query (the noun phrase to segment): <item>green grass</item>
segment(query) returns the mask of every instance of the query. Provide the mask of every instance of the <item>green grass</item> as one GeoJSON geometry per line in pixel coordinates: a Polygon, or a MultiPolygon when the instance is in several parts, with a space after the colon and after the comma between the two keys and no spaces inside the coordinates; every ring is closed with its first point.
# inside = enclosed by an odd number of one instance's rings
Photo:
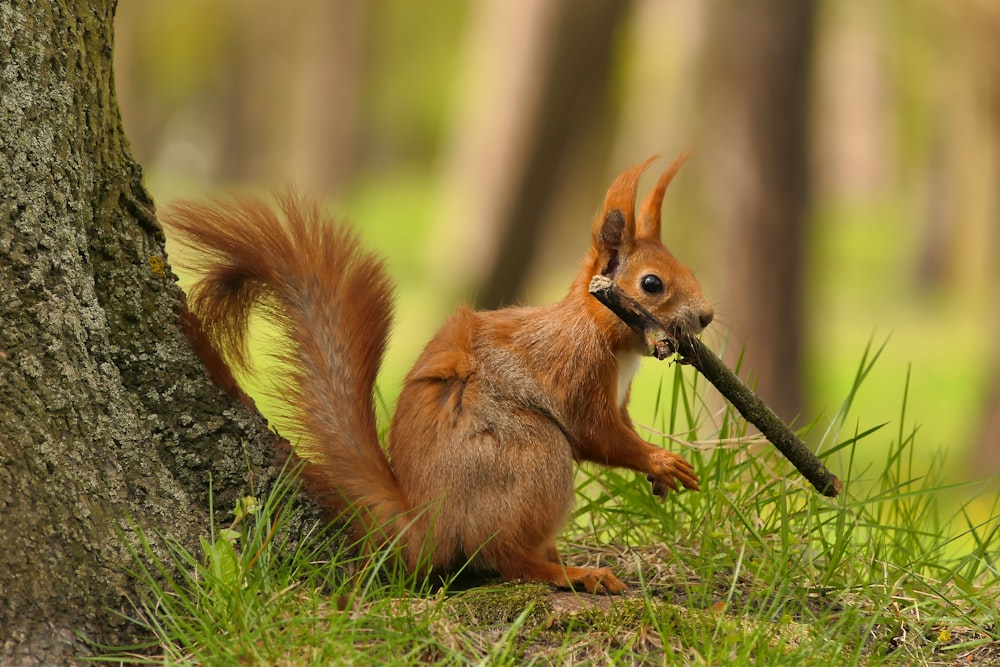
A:
{"type": "MultiPolygon", "coordinates": [[[[570,564],[611,566],[630,587],[627,595],[615,598],[560,592],[543,585],[474,581],[435,587],[410,579],[393,567],[391,552],[364,559],[345,547],[344,535],[318,527],[307,535],[293,534],[285,517],[292,486],[282,483],[227,528],[208,527],[199,554],[173,546],[171,563],[138,570],[149,591],[133,618],[151,637],[148,645],[115,650],[104,659],[171,665],[204,664],[703,664],[875,665],[890,664],[991,664],[1000,658],[998,540],[1000,508],[985,486],[965,485],[965,502],[950,510],[941,501],[952,489],[922,454],[907,412],[908,378],[900,378],[898,413],[869,422],[850,411],[881,350],[868,348],[841,409],[828,424],[814,424],[811,435],[826,462],[846,483],[840,499],[819,497],[768,445],[743,438],[747,428],[732,412],[711,409],[692,370],[675,365],[658,396],[657,429],[681,435],[662,439],[664,445],[684,452],[701,475],[703,492],[674,495],[664,503],[652,496],[645,479],[630,472],[583,467],[579,474],[579,503],[560,546],[570,564]],[[887,454],[874,464],[860,454],[872,448],[887,454]]],[[[153,551],[147,548],[136,563],[150,562],[153,551]]]]}

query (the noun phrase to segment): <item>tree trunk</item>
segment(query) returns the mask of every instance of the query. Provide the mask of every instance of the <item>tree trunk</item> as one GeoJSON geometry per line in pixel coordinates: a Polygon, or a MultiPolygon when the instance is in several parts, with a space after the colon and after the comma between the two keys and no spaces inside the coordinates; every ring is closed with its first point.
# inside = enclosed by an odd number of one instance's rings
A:
{"type": "Polygon", "coordinates": [[[1000,472],[1000,361],[993,366],[993,371],[985,398],[982,403],[983,408],[979,435],[972,452],[972,466],[969,471],[969,478],[977,479],[1000,472]]]}
{"type": "Polygon", "coordinates": [[[260,417],[236,405],[211,384],[183,336],[179,320],[182,295],[166,262],[162,234],[123,133],[113,85],[112,60],[114,0],[69,1],[3,0],[0,11],[0,285],[0,664],[66,664],[93,651],[89,642],[113,644],[130,639],[135,631],[114,612],[132,613],[136,591],[128,545],[136,543],[136,527],[196,550],[198,535],[207,533],[209,481],[217,508],[231,509],[252,475],[258,492],[274,478],[274,444],[260,417]]]}
{"type": "Polygon", "coordinates": [[[294,5],[275,12],[270,0],[242,0],[230,15],[234,26],[224,61],[225,73],[212,107],[216,112],[214,123],[220,138],[214,176],[217,182],[258,183],[272,183],[280,176],[275,172],[284,151],[284,103],[291,90],[289,75],[283,64],[289,62],[294,22],[294,5]]]}
{"type": "MultiPolygon", "coordinates": [[[[993,347],[994,360],[986,394],[983,404],[979,435],[972,452],[972,467],[970,477],[975,479],[1000,473],[1000,351],[993,347]]],[[[979,26],[978,35],[985,53],[984,62],[992,63],[987,90],[993,139],[992,150],[995,164],[1000,164],[1000,64],[1000,18],[1000,7],[984,3],[970,17],[979,26]]],[[[993,267],[992,278],[995,293],[1000,286],[1000,235],[995,228],[991,238],[987,235],[985,253],[993,267]]],[[[992,208],[994,220],[1000,216],[1000,187],[993,187],[992,192],[992,208]]],[[[994,330],[999,324],[994,316],[993,321],[994,330]]],[[[993,331],[995,337],[1000,331],[993,331]]]]}
{"type": "Polygon", "coordinates": [[[289,180],[304,192],[320,198],[340,192],[357,166],[360,130],[361,90],[363,83],[363,35],[370,5],[362,0],[304,0],[298,8],[296,51],[290,61],[293,67],[288,118],[287,167],[282,178],[289,180]]]}
{"type": "Polygon", "coordinates": [[[478,308],[493,309],[519,301],[546,225],[552,221],[557,194],[574,171],[573,157],[582,153],[581,147],[608,127],[614,38],[632,3],[597,0],[535,0],[521,5],[479,2],[467,49],[472,66],[465,75],[469,91],[446,162],[447,199],[460,204],[443,214],[441,236],[448,236],[447,248],[457,245],[471,249],[461,258],[448,257],[440,263],[459,273],[470,272],[481,285],[474,299],[478,308]]]}
{"type": "Polygon", "coordinates": [[[707,195],[721,224],[720,242],[724,251],[725,285],[718,309],[733,329],[726,357],[733,362],[745,344],[744,369],[757,379],[758,393],[785,420],[795,417],[802,409],[803,264],[809,200],[808,120],[815,7],[813,0],[759,0],[739,3],[715,2],[708,19],[705,83],[705,119],[701,134],[710,176],[706,181],[707,195]]]}

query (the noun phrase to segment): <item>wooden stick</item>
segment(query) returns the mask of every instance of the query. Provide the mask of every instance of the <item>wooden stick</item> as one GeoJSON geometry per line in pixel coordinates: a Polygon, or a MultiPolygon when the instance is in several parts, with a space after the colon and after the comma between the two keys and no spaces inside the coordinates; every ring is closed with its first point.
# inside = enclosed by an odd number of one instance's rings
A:
{"type": "Polygon", "coordinates": [[[605,276],[594,276],[588,290],[600,301],[646,340],[651,355],[661,360],[676,353],[681,355],[681,362],[692,365],[728,400],[733,404],[745,419],[756,426],[761,432],[821,494],[835,498],[842,489],[842,483],[771,409],[730,369],[696,337],[673,332],[640,304],[630,297],[615,283],[605,276]]]}

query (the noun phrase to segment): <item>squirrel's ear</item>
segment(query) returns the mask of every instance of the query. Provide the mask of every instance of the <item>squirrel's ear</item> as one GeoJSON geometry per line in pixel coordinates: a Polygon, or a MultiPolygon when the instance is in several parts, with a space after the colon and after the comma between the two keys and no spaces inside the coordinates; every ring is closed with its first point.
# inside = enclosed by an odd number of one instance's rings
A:
{"type": "Polygon", "coordinates": [[[602,211],[594,226],[593,233],[593,241],[599,257],[601,275],[612,275],[620,263],[621,255],[629,251],[636,237],[635,205],[638,182],[641,175],[650,162],[656,158],[655,154],[642,163],[627,170],[619,175],[608,190],[602,211]]]}
{"type": "Polygon", "coordinates": [[[621,255],[629,251],[629,247],[634,241],[634,222],[630,233],[627,229],[627,221],[621,210],[613,209],[602,216],[599,227],[595,231],[594,243],[597,250],[599,263],[598,270],[600,275],[611,276],[616,272],[620,264],[621,255]]]}
{"type": "Polygon", "coordinates": [[[671,181],[679,170],[691,155],[691,150],[685,150],[679,154],[661,176],[655,186],[644,199],[640,209],[636,226],[636,236],[640,238],[659,240],[661,228],[661,211],[664,194],[671,181]]]}

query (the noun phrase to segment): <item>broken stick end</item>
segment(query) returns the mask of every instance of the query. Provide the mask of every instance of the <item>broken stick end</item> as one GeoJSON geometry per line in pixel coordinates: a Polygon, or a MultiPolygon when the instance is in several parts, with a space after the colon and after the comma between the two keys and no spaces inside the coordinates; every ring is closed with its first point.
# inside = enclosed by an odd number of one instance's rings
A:
{"type": "Polygon", "coordinates": [[[832,476],[825,488],[820,492],[825,496],[833,498],[838,496],[842,490],[842,483],[840,479],[835,476],[832,476]]]}

